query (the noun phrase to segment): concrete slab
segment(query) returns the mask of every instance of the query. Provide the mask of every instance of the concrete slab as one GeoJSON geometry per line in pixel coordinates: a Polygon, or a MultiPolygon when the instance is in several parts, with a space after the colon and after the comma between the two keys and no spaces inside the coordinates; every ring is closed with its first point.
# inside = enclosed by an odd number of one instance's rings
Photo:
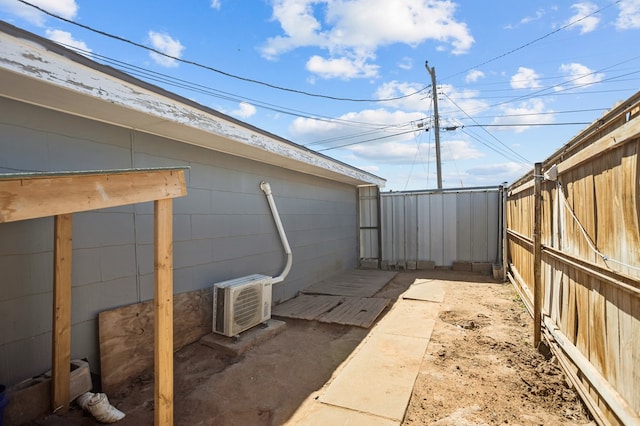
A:
{"type": "Polygon", "coordinates": [[[383,333],[429,339],[435,325],[435,321],[438,316],[440,309],[439,304],[413,300],[404,300],[395,305],[382,321],[379,322],[372,333],[383,333]]]}
{"type": "Polygon", "coordinates": [[[313,401],[304,405],[304,410],[298,412],[288,421],[284,424],[290,426],[300,426],[307,425],[311,426],[324,425],[351,425],[358,426],[362,425],[371,426],[397,426],[401,422],[368,414],[330,405],[324,404],[317,401],[313,401]]]}
{"type": "Polygon", "coordinates": [[[275,319],[271,319],[263,324],[254,327],[244,332],[236,338],[229,337],[215,333],[211,333],[204,336],[200,339],[200,343],[210,347],[236,356],[240,355],[255,346],[284,330],[286,323],[275,319]]]}
{"type": "Polygon", "coordinates": [[[402,421],[429,339],[374,332],[364,343],[333,380],[319,400],[323,403],[358,411],[393,420],[402,421]]]}
{"type": "Polygon", "coordinates": [[[408,299],[428,301],[439,303],[443,302],[445,293],[445,287],[443,282],[438,280],[416,280],[402,295],[402,299],[408,299]]]}

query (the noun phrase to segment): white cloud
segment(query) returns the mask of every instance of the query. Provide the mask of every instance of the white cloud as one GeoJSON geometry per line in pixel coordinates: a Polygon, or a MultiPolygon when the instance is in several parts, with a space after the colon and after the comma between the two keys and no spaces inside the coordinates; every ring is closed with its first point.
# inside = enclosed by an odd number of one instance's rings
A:
{"type": "Polygon", "coordinates": [[[217,10],[220,10],[221,6],[221,1],[219,0],[211,0],[210,7],[217,10]]]}
{"type": "MultiPolygon", "coordinates": [[[[369,161],[375,160],[378,164],[412,164],[418,156],[424,160],[435,161],[434,155],[428,155],[435,152],[434,143],[430,142],[416,143],[413,138],[407,142],[399,142],[395,141],[372,144],[364,144],[354,145],[347,148],[357,159],[369,161]]],[[[446,141],[441,143],[442,161],[476,159],[484,156],[473,145],[466,141],[459,140],[457,141],[446,141]]]]}
{"type": "Polygon", "coordinates": [[[523,67],[519,67],[518,72],[511,77],[511,87],[514,89],[530,89],[539,88],[540,84],[538,80],[539,76],[534,70],[529,68],[523,67]]]}
{"type": "MultiPolygon", "coordinates": [[[[399,82],[394,80],[380,85],[375,92],[376,99],[391,99],[401,97],[401,99],[383,102],[386,107],[392,107],[412,111],[420,111],[423,115],[432,110],[432,98],[429,92],[425,90],[421,91],[424,87],[424,83],[415,83],[399,82]],[[416,95],[408,96],[412,94],[416,95]]],[[[443,84],[438,86],[439,100],[440,115],[445,116],[449,111],[453,111],[459,116],[460,110],[473,114],[483,111],[488,107],[487,103],[478,99],[479,93],[477,90],[459,90],[450,85],[443,84]]]]}
{"type": "Polygon", "coordinates": [[[238,107],[238,109],[231,111],[230,114],[236,116],[243,118],[248,118],[256,114],[256,107],[251,104],[245,102],[241,102],[238,107]]]}
{"type": "Polygon", "coordinates": [[[58,30],[47,29],[46,32],[47,37],[51,40],[69,47],[76,48],[82,51],[81,53],[91,52],[92,50],[82,41],[77,40],[73,38],[72,34],[66,31],[58,30]]]}
{"type": "MultiPolygon", "coordinates": [[[[149,31],[148,34],[151,44],[153,48],[174,58],[180,58],[185,47],[177,40],[173,39],[170,35],[153,31],[149,31]]],[[[179,63],[175,59],[161,55],[155,52],[151,52],[150,55],[153,60],[159,65],[166,67],[177,67],[179,63]]]]}
{"type": "Polygon", "coordinates": [[[464,81],[468,83],[477,81],[481,78],[485,78],[485,74],[481,71],[477,70],[471,70],[466,76],[464,81]]]}
{"type": "Polygon", "coordinates": [[[489,164],[473,167],[467,170],[467,173],[474,175],[483,176],[489,176],[505,174],[523,174],[529,171],[529,166],[520,163],[512,162],[489,164]]]}
{"type": "Polygon", "coordinates": [[[307,70],[325,79],[334,78],[339,78],[347,80],[352,78],[373,77],[377,77],[379,66],[368,64],[362,58],[350,59],[345,57],[326,59],[314,54],[308,61],[306,65],[307,70]]]}
{"type": "Polygon", "coordinates": [[[522,24],[526,24],[541,19],[545,14],[544,10],[540,9],[541,10],[537,10],[534,16],[528,16],[524,18],[521,19],[520,23],[522,24]]]}
{"type": "MultiPolygon", "coordinates": [[[[554,119],[553,111],[547,108],[544,102],[538,98],[534,98],[522,102],[514,106],[506,107],[501,108],[503,115],[493,120],[493,125],[505,125],[509,124],[511,126],[502,128],[502,130],[511,130],[517,133],[520,133],[531,127],[526,124],[545,124],[552,123],[554,119]],[[522,123],[522,126],[513,127],[513,125],[518,125],[522,123]]],[[[501,130],[499,127],[497,130],[501,130]]]]}
{"type": "Polygon", "coordinates": [[[494,185],[498,182],[512,182],[524,175],[526,173],[530,171],[531,166],[525,164],[513,162],[505,162],[503,163],[499,163],[489,164],[472,167],[466,170],[465,176],[466,174],[465,180],[472,181],[479,185],[494,185]]]}
{"type": "Polygon", "coordinates": [[[590,2],[574,3],[571,8],[576,10],[575,14],[569,18],[565,24],[576,22],[574,25],[580,28],[580,34],[585,34],[595,30],[600,22],[600,18],[596,15],[590,15],[598,10],[598,6],[590,2]]]}
{"type": "Polygon", "coordinates": [[[459,116],[461,112],[471,115],[475,115],[486,110],[490,105],[485,101],[478,99],[479,94],[481,93],[476,90],[468,90],[470,89],[459,90],[450,85],[439,85],[439,92],[443,94],[442,98],[439,101],[440,116],[448,116],[450,111],[454,115],[459,116]]]}
{"type": "Polygon", "coordinates": [[[335,146],[376,139],[384,141],[393,140],[405,140],[413,137],[411,133],[398,135],[397,134],[411,130],[412,122],[421,121],[424,117],[424,113],[416,112],[390,111],[382,109],[368,110],[347,113],[331,121],[323,121],[310,118],[296,118],[289,127],[289,131],[297,142],[305,144],[312,143],[315,150],[320,144],[318,142],[332,139],[337,141],[324,146],[335,146]],[[354,128],[353,123],[358,123],[358,127],[354,128]]]}
{"type": "MultiPolygon", "coordinates": [[[[391,99],[410,95],[418,92],[424,88],[424,84],[400,82],[394,80],[381,85],[376,89],[375,96],[378,99],[391,99]]],[[[424,91],[419,94],[396,100],[385,102],[385,106],[390,107],[402,108],[408,110],[424,111],[429,108],[430,102],[427,91],[424,91]]]]}
{"type": "MultiPolygon", "coordinates": [[[[14,0],[0,0],[0,10],[4,10],[20,17],[37,26],[43,26],[47,16],[43,13],[34,8],[14,0]]],[[[75,0],[30,0],[31,3],[47,11],[67,19],[74,19],[78,11],[78,6],[75,0]]]]}
{"type": "MultiPolygon", "coordinates": [[[[364,63],[364,59],[373,58],[378,47],[400,43],[416,46],[428,40],[432,40],[447,45],[453,54],[462,54],[469,50],[474,41],[466,24],[455,19],[456,4],[447,0],[406,0],[390,2],[386,0],[363,0],[341,1],[319,0],[273,0],[273,20],[280,23],[283,34],[268,39],[261,50],[263,56],[273,60],[280,55],[300,47],[315,47],[327,50],[331,58],[347,57],[354,63],[364,63]]],[[[361,73],[361,77],[366,77],[367,73],[361,73]]]]}
{"type": "Polygon", "coordinates": [[[398,67],[404,70],[409,70],[413,68],[413,58],[409,57],[405,57],[398,63],[398,67]]]}
{"type": "Polygon", "coordinates": [[[619,9],[619,13],[618,17],[616,21],[616,29],[623,30],[636,29],[640,28],[640,0],[622,0],[618,5],[619,9]]]}
{"type": "Polygon", "coordinates": [[[576,63],[571,63],[569,64],[563,64],[560,66],[560,70],[565,76],[565,80],[568,86],[583,88],[599,82],[604,78],[604,73],[597,73],[593,71],[588,67],[584,65],[576,63]]]}

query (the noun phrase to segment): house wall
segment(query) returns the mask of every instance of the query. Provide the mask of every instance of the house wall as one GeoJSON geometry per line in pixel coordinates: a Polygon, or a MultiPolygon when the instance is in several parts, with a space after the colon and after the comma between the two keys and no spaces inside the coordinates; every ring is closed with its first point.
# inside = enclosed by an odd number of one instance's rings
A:
{"type": "MultiPolygon", "coordinates": [[[[178,293],[210,287],[214,282],[256,273],[274,276],[280,273],[286,260],[265,195],[258,187],[264,179],[271,184],[276,204],[293,252],[293,267],[285,281],[274,286],[274,303],[289,299],[302,289],[341,270],[356,267],[358,258],[356,189],[352,186],[111,125],[68,115],[0,97],[0,173],[43,171],[96,170],[169,166],[189,166],[186,176],[188,196],[174,200],[174,292],[178,293]]],[[[153,203],[73,214],[72,313],[72,358],[88,357],[92,370],[99,372],[97,316],[100,311],[153,299],[153,203]]],[[[0,225],[0,383],[10,385],[49,369],[51,361],[52,278],[53,274],[53,219],[47,218],[0,225]]]]}

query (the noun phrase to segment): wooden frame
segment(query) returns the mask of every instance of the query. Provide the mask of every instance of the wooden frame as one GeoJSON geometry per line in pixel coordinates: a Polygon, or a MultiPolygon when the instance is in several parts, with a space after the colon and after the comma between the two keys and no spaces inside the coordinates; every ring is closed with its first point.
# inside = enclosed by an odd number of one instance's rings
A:
{"type": "Polygon", "coordinates": [[[155,425],[173,425],[173,285],[172,198],[183,196],[187,194],[183,168],[160,168],[154,169],[114,170],[108,171],[17,174],[0,175],[0,223],[5,223],[49,216],[54,216],[54,244],[52,374],[52,408],[55,412],[68,410],[70,394],[71,314],[72,213],[144,202],[154,201],[155,277],[155,425]]]}

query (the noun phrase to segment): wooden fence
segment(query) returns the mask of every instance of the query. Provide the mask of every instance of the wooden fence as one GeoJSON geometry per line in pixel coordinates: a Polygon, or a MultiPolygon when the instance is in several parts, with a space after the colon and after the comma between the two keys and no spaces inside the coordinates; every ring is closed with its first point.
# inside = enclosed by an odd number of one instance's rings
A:
{"type": "Polygon", "coordinates": [[[640,147],[640,91],[626,101],[616,106],[529,173],[508,187],[506,213],[509,278],[520,293],[534,318],[538,334],[545,338],[590,410],[598,424],[640,425],[640,163],[637,158],[640,147]]]}

